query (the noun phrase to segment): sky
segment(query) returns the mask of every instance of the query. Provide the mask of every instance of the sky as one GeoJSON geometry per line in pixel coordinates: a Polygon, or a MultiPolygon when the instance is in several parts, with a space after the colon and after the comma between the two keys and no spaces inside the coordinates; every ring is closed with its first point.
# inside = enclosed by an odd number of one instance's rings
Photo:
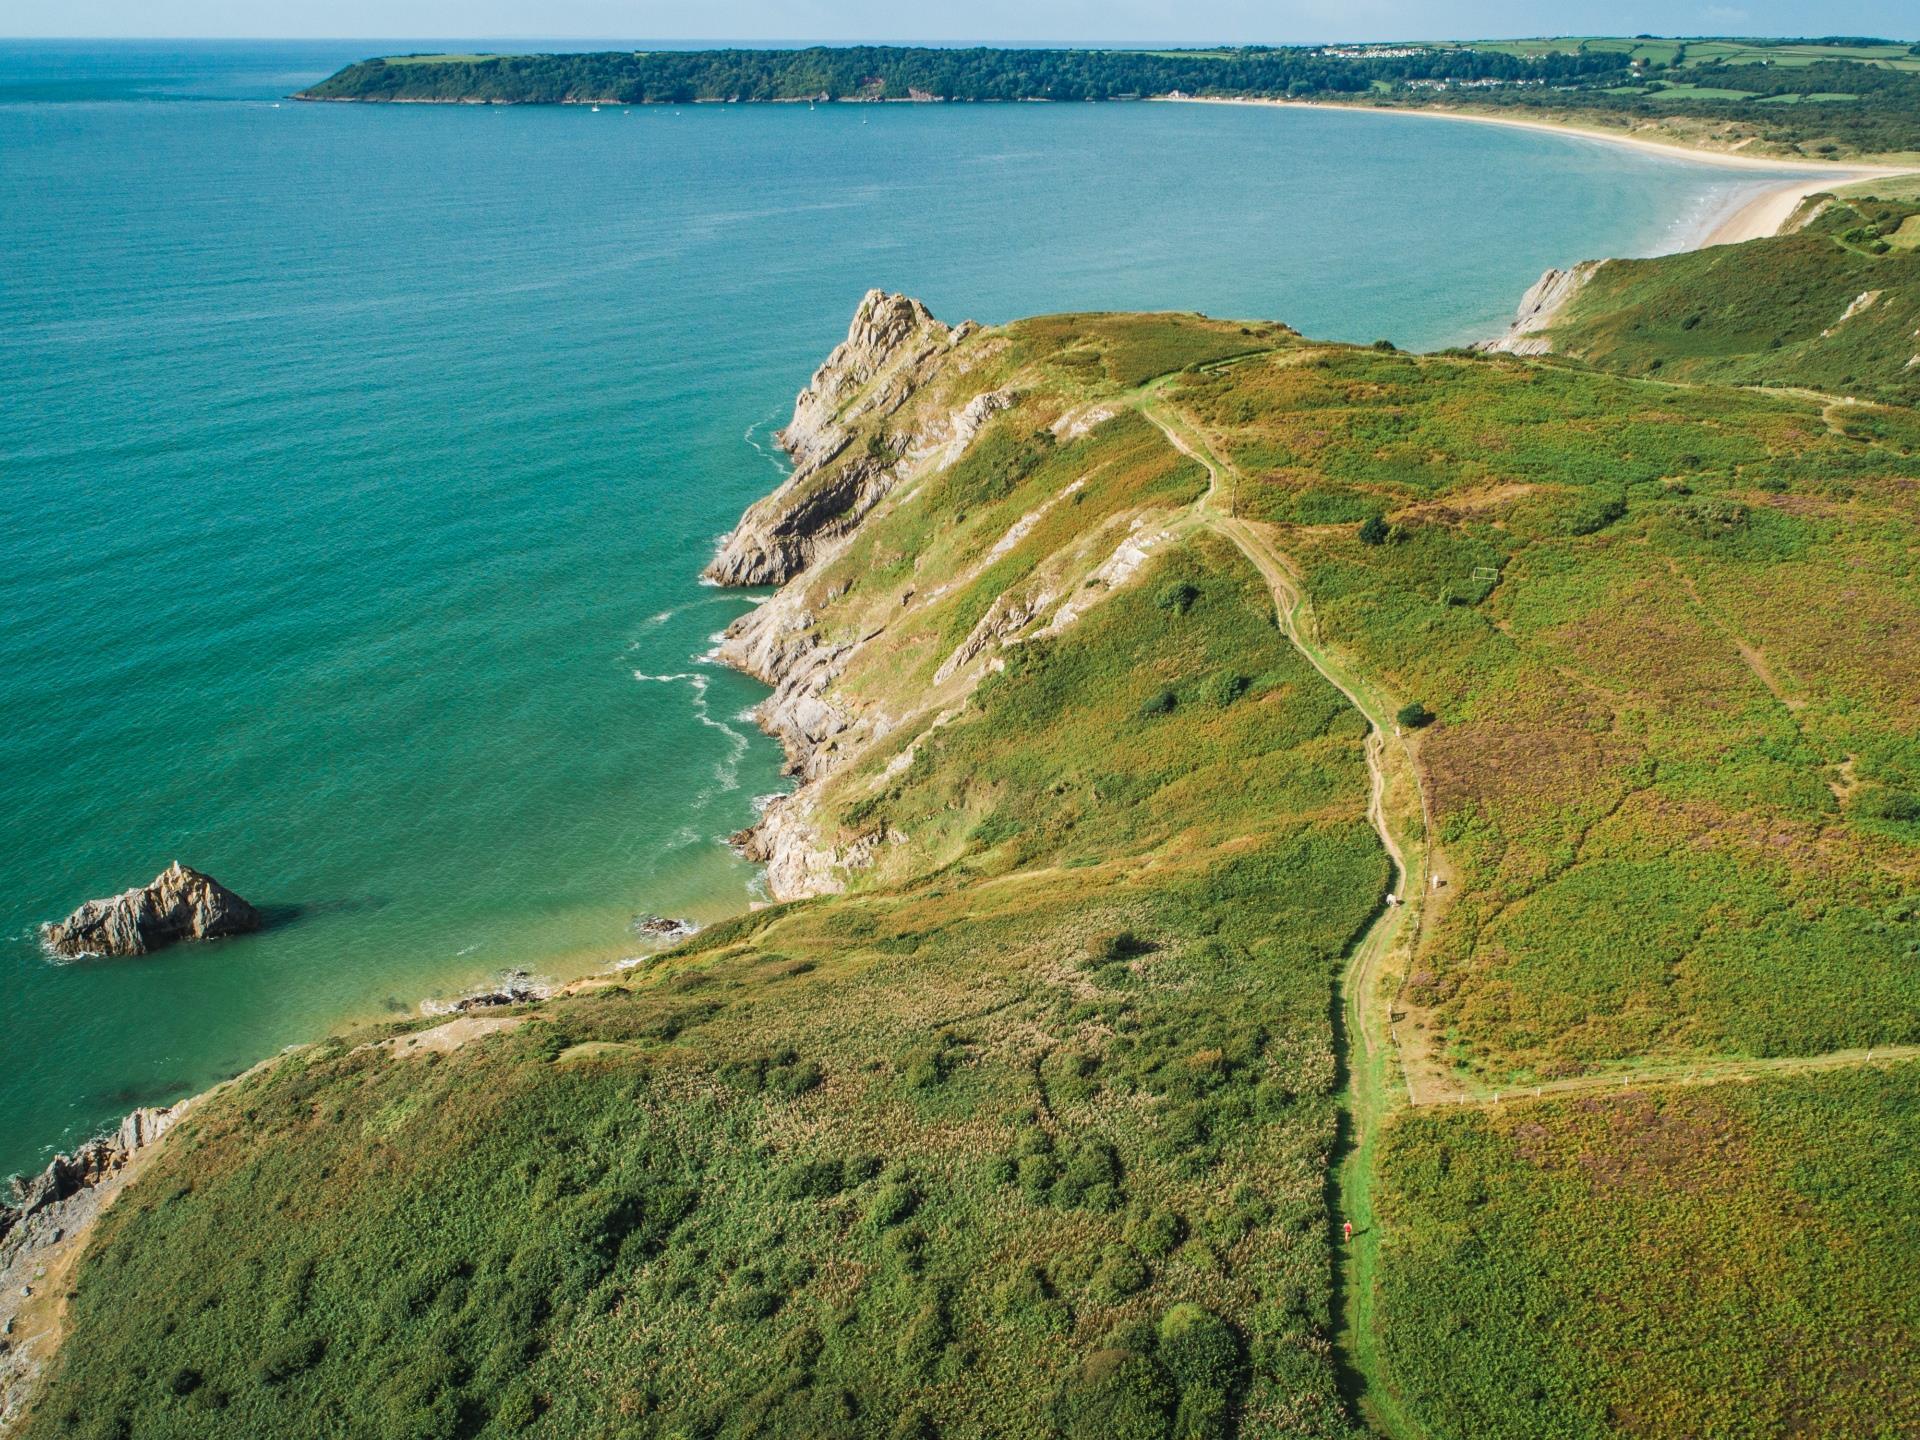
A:
{"type": "Polygon", "coordinates": [[[1867,35],[1920,39],[1918,0],[1465,0],[962,0],[579,0],[0,0],[0,35],[18,37],[468,38],[887,41],[1293,43],[1345,40],[1472,38],[1573,34],[1867,35]]]}

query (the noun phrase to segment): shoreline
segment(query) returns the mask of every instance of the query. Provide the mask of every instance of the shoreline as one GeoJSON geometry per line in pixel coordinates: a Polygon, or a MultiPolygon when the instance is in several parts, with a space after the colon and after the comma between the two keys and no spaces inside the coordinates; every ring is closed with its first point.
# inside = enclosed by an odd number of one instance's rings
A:
{"type": "Polygon", "coordinates": [[[1920,174],[1920,167],[1836,162],[1793,161],[1730,153],[1570,123],[1483,114],[1447,108],[1388,107],[1336,102],[1239,97],[1159,96],[1148,102],[1318,110],[1482,124],[1617,145],[1661,158],[1730,170],[1768,171],[1791,176],[1726,206],[1676,250],[1696,250],[1779,234],[1808,197],[1842,186],[1874,179],[1920,174]]]}

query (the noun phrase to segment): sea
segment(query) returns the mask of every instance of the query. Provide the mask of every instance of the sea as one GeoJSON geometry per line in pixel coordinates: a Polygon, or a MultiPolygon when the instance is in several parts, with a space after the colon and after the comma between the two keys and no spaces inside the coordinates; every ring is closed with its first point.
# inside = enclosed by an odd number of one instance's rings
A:
{"type": "Polygon", "coordinates": [[[760,878],[724,841],[789,781],[748,713],[764,691],[708,658],[718,632],[762,597],[702,586],[698,570],[739,512],[787,472],[772,436],[869,286],[910,292],[950,321],[1088,309],[1175,309],[1282,320],[1316,336],[1433,349],[1495,333],[1548,265],[1681,247],[1766,179],[1565,136],[1338,111],[1170,104],[475,107],[304,105],[286,97],[352,59],[404,49],[494,49],[483,42],[0,42],[0,1173],[28,1170],[137,1105],[169,1102],[339,1026],[419,1013],[518,967],[556,983],[648,954],[634,922],[651,914],[714,922],[754,902],[760,878]],[[36,930],[85,900],[144,883],[174,859],[212,874],[270,915],[261,934],[134,959],[55,961],[36,930]]]}

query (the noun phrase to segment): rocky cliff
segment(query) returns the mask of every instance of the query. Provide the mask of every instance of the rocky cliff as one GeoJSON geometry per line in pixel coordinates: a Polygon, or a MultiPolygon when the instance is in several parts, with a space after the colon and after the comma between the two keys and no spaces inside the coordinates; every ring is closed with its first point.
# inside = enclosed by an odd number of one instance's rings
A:
{"type": "Polygon", "coordinates": [[[776,437],[795,463],[794,474],[777,490],[750,508],[704,571],[708,578],[727,585],[782,584],[813,562],[822,547],[845,535],[891,490],[899,475],[900,449],[879,443],[837,465],[858,422],[894,415],[914,392],[918,372],[935,355],[971,330],[967,325],[953,330],[935,320],[918,300],[874,289],[861,300],[847,335],[797,398],[792,420],[776,437]]]}
{"type": "Polygon", "coordinates": [[[64,921],[42,926],[42,940],[51,951],[67,957],[142,955],[182,940],[202,940],[257,930],[262,920],[253,906],[206,875],[175,862],[149,884],[106,899],[85,902],[64,921]]]}
{"type": "MultiPolygon", "coordinates": [[[[980,330],[970,321],[948,328],[912,298],[875,289],[861,300],[847,334],[797,397],[793,417],[777,437],[795,463],[793,476],[747,511],[704,574],[727,585],[781,584],[780,592],[727,629],[717,657],[773,687],[774,693],[755,710],[759,725],[781,741],[802,790],[772,803],[755,825],[734,838],[744,854],[766,865],[769,894],[781,900],[842,889],[836,872],[868,857],[821,845],[812,826],[810,786],[843,763],[858,718],[830,699],[828,690],[869,636],[828,636],[817,621],[815,600],[801,579],[851,542],[862,521],[892,495],[957,460],[988,419],[1010,404],[1010,395],[994,391],[971,394],[951,413],[902,413],[937,373],[948,355],[980,330]],[[854,453],[854,434],[866,436],[854,453]]],[[[885,733],[886,717],[868,717],[863,734],[885,733]]]]}
{"type": "Polygon", "coordinates": [[[1560,313],[1607,262],[1603,260],[1582,261],[1568,269],[1549,269],[1523,296],[1515,319],[1506,334],[1496,339],[1480,342],[1473,347],[1484,352],[1520,355],[1541,355],[1551,353],[1553,344],[1546,334],[1560,313]]]}

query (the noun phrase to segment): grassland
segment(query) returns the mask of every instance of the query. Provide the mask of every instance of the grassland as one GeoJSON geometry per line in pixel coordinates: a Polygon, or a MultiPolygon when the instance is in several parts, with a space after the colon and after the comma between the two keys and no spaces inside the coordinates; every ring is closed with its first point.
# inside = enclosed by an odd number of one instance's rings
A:
{"type": "Polygon", "coordinates": [[[1810,222],[1796,232],[1738,247],[1722,247],[1649,261],[1613,261],[1602,268],[1556,319],[1550,333],[1556,351],[1607,369],[1674,380],[1791,386],[1912,407],[1920,403],[1920,261],[1911,240],[1920,229],[1920,200],[1891,198],[1885,183],[1869,181],[1854,194],[1822,203],[1810,222]]]}
{"type": "Polygon", "coordinates": [[[1895,1437],[1920,1430],[1920,1399],[1908,1379],[1920,1366],[1920,1303],[1895,1257],[1915,1253],[1920,1227],[1909,1193],[1920,1159],[1920,1066],[1794,1080],[1594,1097],[1455,1114],[1417,1112],[1393,1131],[1383,1163],[1383,1284],[1392,1304],[1384,1341],[1392,1374],[1433,1440],[1556,1437],[1764,1437],[1801,1434],[1895,1437]]]}
{"type": "MultiPolygon", "coordinates": [[[[1910,1286],[1920,1067],[1862,1064],[1865,1048],[1920,1044],[1920,425],[1908,404],[1850,403],[1808,387],[1824,366],[1868,363],[1827,336],[1765,348],[1786,388],[1738,387],[1740,271],[1635,282],[1694,302],[1731,372],[1679,352],[1536,360],[1316,344],[1283,327],[1178,316],[1052,316],[943,340],[909,396],[891,378],[798,510],[860,466],[896,466],[897,487],[768,606],[783,643],[836,657],[827,697],[847,719],[803,803],[838,892],[757,911],[447,1054],[396,1052],[391,1026],[309,1047],[205,1103],[108,1214],[72,1290],[69,1340],[26,1436],[274,1434],[365,1436],[1315,1436],[1898,1435],[1920,1423],[1910,1286]],[[988,393],[999,408],[957,449],[955,418],[988,393]]],[[[1750,255],[1779,297],[1770,335],[1898,263],[1906,219],[1866,203],[1750,255]]]]}

